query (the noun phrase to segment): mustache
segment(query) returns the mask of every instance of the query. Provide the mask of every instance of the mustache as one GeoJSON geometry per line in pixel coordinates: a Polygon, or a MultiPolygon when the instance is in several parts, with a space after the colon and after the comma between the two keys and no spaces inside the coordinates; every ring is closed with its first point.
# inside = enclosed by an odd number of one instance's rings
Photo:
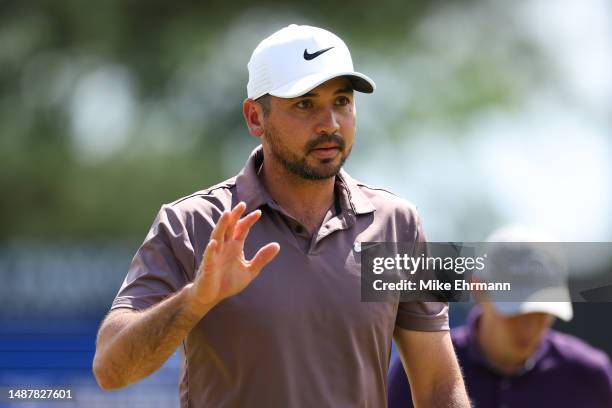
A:
{"type": "Polygon", "coordinates": [[[335,133],[331,134],[327,133],[321,133],[317,138],[310,141],[306,143],[305,150],[308,152],[314,149],[319,145],[326,143],[333,143],[337,145],[340,150],[344,151],[346,143],[343,138],[339,135],[335,133]]]}

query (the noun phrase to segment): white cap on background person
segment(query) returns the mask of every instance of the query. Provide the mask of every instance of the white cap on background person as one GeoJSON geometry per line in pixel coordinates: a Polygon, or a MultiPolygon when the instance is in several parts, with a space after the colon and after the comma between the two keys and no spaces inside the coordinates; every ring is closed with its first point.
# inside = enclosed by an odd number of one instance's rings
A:
{"type": "Polygon", "coordinates": [[[348,48],[342,39],[327,30],[306,25],[299,25],[293,24],[279,30],[260,42],[253,52],[248,65],[249,78],[247,86],[247,94],[249,99],[256,99],[266,94],[284,98],[291,98],[303,95],[326,81],[344,75],[350,79],[354,90],[366,93],[372,93],[376,87],[374,81],[367,76],[354,70],[351,56],[348,48]]]}
{"type": "Polygon", "coordinates": [[[567,283],[568,273],[566,260],[556,239],[547,233],[523,226],[509,226],[500,229],[491,234],[487,240],[488,266],[483,276],[484,280],[491,281],[513,281],[510,293],[500,296],[496,295],[491,299],[496,310],[502,315],[510,316],[536,312],[547,313],[566,321],[572,320],[573,311],[569,289],[567,283]]]}

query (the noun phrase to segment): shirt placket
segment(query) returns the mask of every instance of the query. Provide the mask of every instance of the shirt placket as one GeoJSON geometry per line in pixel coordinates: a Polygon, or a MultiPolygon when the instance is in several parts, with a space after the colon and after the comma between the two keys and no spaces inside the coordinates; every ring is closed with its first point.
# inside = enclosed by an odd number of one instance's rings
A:
{"type": "Polygon", "coordinates": [[[350,220],[347,216],[346,212],[343,212],[338,215],[330,219],[321,226],[314,236],[310,246],[309,253],[315,253],[317,247],[321,241],[329,236],[333,233],[337,231],[347,229],[350,225],[350,220]]]}

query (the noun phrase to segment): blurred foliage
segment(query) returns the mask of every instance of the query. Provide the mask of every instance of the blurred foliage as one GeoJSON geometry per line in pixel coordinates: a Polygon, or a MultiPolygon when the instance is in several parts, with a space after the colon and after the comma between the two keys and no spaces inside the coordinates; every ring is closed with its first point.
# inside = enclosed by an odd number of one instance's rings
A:
{"type": "MultiPolygon", "coordinates": [[[[462,119],[489,105],[515,103],[530,80],[537,80],[542,70],[532,64],[519,72],[532,79],[518,82],[507,64],[514,54],[497,49],[496,40],[526,55],[538,54],[515,28],[504,42],[498,40],[505,32],[483,18],[484,30],[457,63],[446,65],[445,54],[453,55],[453,39],[442,36],[431,43],[422,24],[435,15],[455,26],[454,14],[444,17],[445,10],[458,8],[441,1],[355,1],[342,5],[322,0],[307,2],[191,1],[108,1],[93,3],[74,0],[29,2],[5,1],[0,4],[0,192],[0,240],[17,237],[50,240],[58,238],[111,238],[143,235],[160,205],[229,177],[239,169],[246,157],[244,145],[252,145],[240,114],[247,80],[246,65],[252,49],[262,38],[289,22],[310,23],[331,29],[344,38],[362,62],[356,65],[377,71],[384,91],[386,78],[406,78],[405,84],[395,84],[398,98],[411,94],[401,105],[388,98],[389,88],[366,106],[372,116],[386,115],[379,128],[364,126],[367,131],[390,135],[389,144],[419,122],[443,119],[461,125],[462,119]],[[405,60],[412,55],[430,57],[429,61],[422,60],[405,60]]],[[[504,9],[486,8],[504,21],[504,9]]],[[[481,2],[465,2],[460,6],[477,5],[481,2]]],[[[469,19],[457,24],[471,24],[469,19]]]]}

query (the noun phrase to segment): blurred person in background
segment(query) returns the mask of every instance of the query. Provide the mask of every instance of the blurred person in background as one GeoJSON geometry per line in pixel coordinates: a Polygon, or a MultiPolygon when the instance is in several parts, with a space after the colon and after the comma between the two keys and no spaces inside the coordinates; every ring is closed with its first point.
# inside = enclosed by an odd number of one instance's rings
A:
{"type": "Polygon", "coordinates": [[[262,140],[238,176],[162,207],[150,231],[133,260],[125,280],[98,334],[93,370],[99,385],[106,390],[125,387],[156,371],[180,345],[184,356],[179,394],[182,407],[383,407],[386,403],[386,380],[393,337],[411,376],[415,398],[422,407],[465,407],[470,406],[448,332],[448,305],[444,302],[361,302],[359,249],[361,241],[426,241],[415,206],[389,193],[357,182],[341,169],[352,148],[356,119],[353,91],[374,92],[374,82],[354,69],[348,48],[338,36],[316,27],[291,25],[263,40],[255,50],[248,65],[249,80],[243,112],[250,133],[262,140]]]}
{"type": "MultiPolygon", "coordinates": [[[[506,299],[474,293],[477,302],[468,315],[466,324],[452,330],[451,336],[464,376],[469,397],[477,408],[519,408],[540,407],[573,408],[577,407],[612,408],[612,368],[608,355],[576,337],[550,329],[556,317],[570,322],[573,312],[562,256],[549,239],[542,239],[543,233],[525,227],[513,226],[497,230],[488,240],[488,254],[492,260],[498,260],[494,268],[498,278],[509,272],[518,273],[535,264],[537,272],[553,277],[544,283],[536,278],[520,279],[512,285],[512,295],[506,299]]],[[[398,359],[391,364],[389,375],[389,408],[413,407],[409,382],[398,359]]]]}

